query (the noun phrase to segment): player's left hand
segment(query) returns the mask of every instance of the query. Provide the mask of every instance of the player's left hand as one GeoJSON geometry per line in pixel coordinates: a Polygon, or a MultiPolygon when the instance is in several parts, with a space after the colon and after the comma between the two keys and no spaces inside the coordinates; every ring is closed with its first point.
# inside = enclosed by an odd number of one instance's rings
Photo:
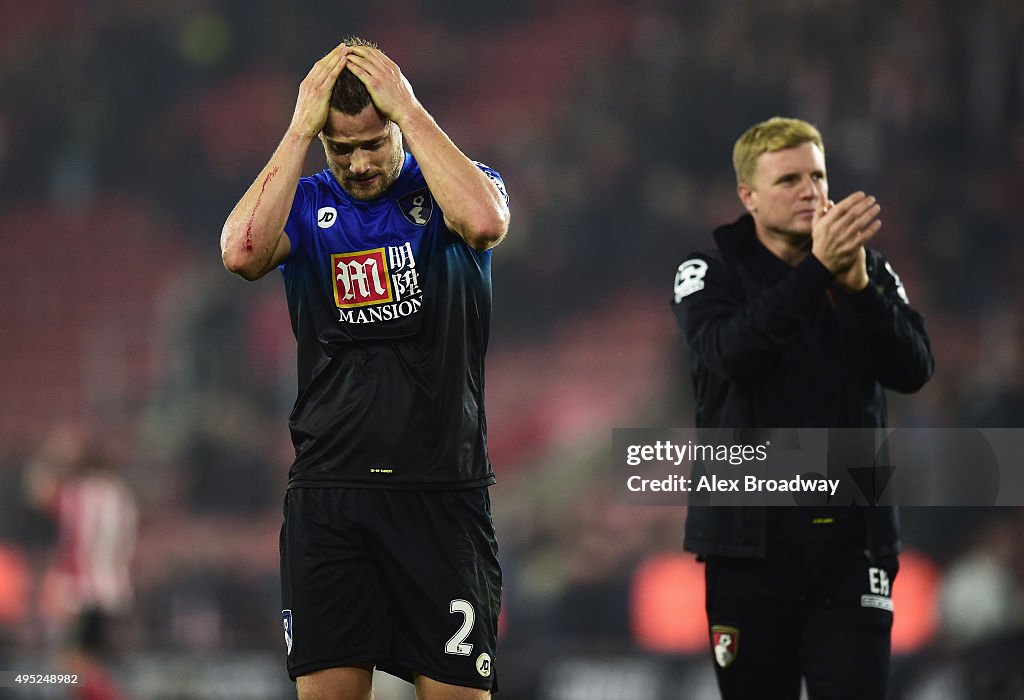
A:
{"type": "Polygon", "coordinates": [[[869,281],[866,266],[866,254],[865,249],[862,245],[857,251],[855,259],[851,266],[837,275],[835,279],[838,284],[847,292],[857,292],[863,290],[867,285],[869,281]]]}
{"type": "Polygon", "coordinates": [[[401,127],[404,121],[415,111],[422,108],[415,95],[409,82],[402,73],[398,65],[378,49],[362,46],[351,46],[348,53],[347,66],[352,73],[363,82],[378,110],[401,127]]]}

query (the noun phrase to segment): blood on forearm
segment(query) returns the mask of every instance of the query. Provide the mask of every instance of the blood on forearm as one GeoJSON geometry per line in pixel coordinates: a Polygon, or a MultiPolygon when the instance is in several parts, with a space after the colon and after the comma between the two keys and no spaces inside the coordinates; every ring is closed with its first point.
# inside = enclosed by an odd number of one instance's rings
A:
{"type": "Polygon", "coordinates": [[[242,250],[247,253],[253,251],[252,229],[258,209],[267,186],[276,175],[281,167],[275,166],[266,176],[262,184],[261,189],[247,223],[245,239],[242,246],[242,250]]]}

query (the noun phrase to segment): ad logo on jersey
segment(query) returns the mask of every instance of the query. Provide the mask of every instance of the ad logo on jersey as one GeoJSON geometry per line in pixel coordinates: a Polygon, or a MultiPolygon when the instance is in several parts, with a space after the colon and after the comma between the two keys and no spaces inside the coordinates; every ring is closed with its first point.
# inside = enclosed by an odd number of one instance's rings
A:
{"type": "Polygon", "coordinates": [[[715,659],[720,667],[725,668],[733,662],[738,654],[739,630],[733,627],[715,625],[711,629],[711,633],[715,659]]]}
{"type": "Polygon", "coordinates": [[[287,654],[291,655],[293,643],[293,625],[292,612],[289,608],[285,610],[282,610],[282,620],[285,642],[286,642],[287,654]]]}
{"type": "Polygon", "coordinates": [[[423,294],[411,242],[406,242],[401,245],[343,254],[334,254],[331,258],[334,277],[334,289],[336,305],[340,310],[339,321],[350,323],[369,323],[391,320],[411,315],[421,308],[423,294]]]}
{"type": "Polygon", "coordinates": [[[392,292],[387,267],[384,248],[352,253],[332,255],[332,265],[335,275],[335,299],[338,308],[358,307],[392,301],[392,292]]]}
{"type": "Polygon", "coordinates": [[[479,675],[485,678],[491,676],[492,665],[491,656],[485,652],[479,655],[476,660],[476,669],[479,675]]]}
{"type": "Polygon", "coordinates": [[[405,195],[397,200],[398,205],[405,217],[412,223],[421,226],[426,225],[431,217],[433,209],[433,201],[428,188],[424,188],[405,195]]]}
{"type": "Polygon", "coordinates": [[[321,207],[317,213],[317,224],[319,228],[324,229],[330,228],[334,224],[337,219],[337,210],[333,207],[321,207]]]}

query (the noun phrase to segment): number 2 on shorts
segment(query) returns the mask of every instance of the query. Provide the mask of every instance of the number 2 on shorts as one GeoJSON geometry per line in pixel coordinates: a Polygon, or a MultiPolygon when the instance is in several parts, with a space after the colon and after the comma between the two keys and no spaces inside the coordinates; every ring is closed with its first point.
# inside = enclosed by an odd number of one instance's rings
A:
{"type": "Polygon", "coordinates": [[[464,642],[472,630],[475,620],[475,610],[470,602],[460,599],[453,599],[450,604],[450,613],[462,613],[463,621],[459,629],[445,645],[445,653],[450,654],[468,656],[472,651],[473,645],[464,642]]]}

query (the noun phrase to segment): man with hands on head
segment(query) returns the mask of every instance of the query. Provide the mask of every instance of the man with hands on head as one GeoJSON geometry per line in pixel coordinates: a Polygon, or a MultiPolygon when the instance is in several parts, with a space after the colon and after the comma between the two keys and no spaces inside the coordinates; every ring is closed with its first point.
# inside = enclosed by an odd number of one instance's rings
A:
{"type": "Polygon", "coordinates": [[[464,156],[419,102],[399,67],[370,41],[350,36],[315,64],[301,84],[292,120],[273,156],[234,208],[223,227],[221,245],[224,267],[250,281],[280,267],[297,344],[298,394],[289,422],[296,457],[290,469],[281,536],[282,618],[288,669],[302,700],[371,698],[374,667],[413,682],[421,700],[487,698],[496,687],[495,644],[501,593],[501,575],[487,489],[495,481],[487,453],[483,385],[491,302],[490,251],[508,231],[508,199],[499,173],[464,156]],[[322,141],[328,168],[308,178],[301,173],[307,150],[316,137],[322,141]]]}
{"type": "MultiPolygon", "coordinates": [[[[921,315],[911,307],[898,275],[880,253],[866,246],[881,230],[880,207],[874,197],[858,191],[835,203],[829,200],[823,142],[817,128],[802,120],[777,117],[752,126],[735,143],[733,158],[739,198],[748,213],[713,232],[717,248],[692,254],[677,268],[672,306],[688,347],[698,431],[743,442],[749,435],[803,427],[875,429],[887,426],[885,390],[918,391],[933,373],[933,359],[921,315]]],[[[891,587],[897,573],[900,544],[895,507],[826,504],[789,507],[690,505],[684,546],[705,561],[709,646],[722,698],[799,698],[803,681],[811,698],[885,698],[888,676],[892,611],[891,587]]],[[[842,430],[829,433],[829,452],[857,453],[864,447],[842,430]]]]}

